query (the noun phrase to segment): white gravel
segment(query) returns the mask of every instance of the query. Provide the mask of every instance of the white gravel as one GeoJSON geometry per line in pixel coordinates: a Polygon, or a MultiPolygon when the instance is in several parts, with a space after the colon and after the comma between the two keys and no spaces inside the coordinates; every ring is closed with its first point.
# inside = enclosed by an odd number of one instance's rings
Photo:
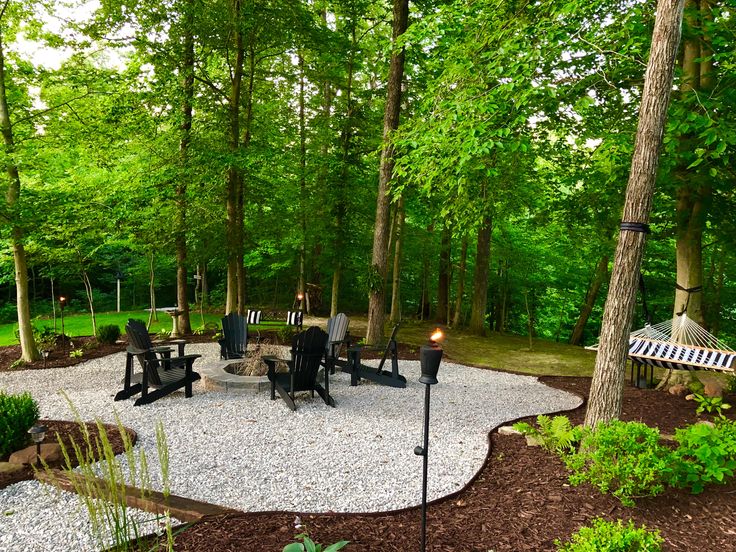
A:
{"type": "MultiPolygon", "coordinates": [[[[339,373],[330,379],[331,393],[337,402],[335,410],[304,393],[297,401],[297,412],[290,411],[280,399],[270,402],[268,394],[207,392],[199,381],[190,400],[179,392],[142,407],[133,407],[133,399],[113,403],[113,395],[120,389],[125,357],[121,353],[68,368],[0,373],[0,389],[14,393],[28,390],[40,404],[42,418],[71,419],[70,409],[58,391],[63,389],[84,418],[113,423],[116,411],[123,423],[135,430],[151,464],[154,487],[160,490],[154,425],[162,420],[169,444],[171,493],[246,511],[290,510],[304,512],[351,512],[384,511],[416,505],[421,501],[421,459],[412,452],[422,439],[424,385],[419,383],[419,362],[400,361],[400,372],[408,378],[407,389],[396,389],[363,382],[359,387],[349,387],[349,375],[339,373]]],[[[438,376],[440,384],[432,387],[429,456],[429,501],[462,488],[482,466],[488,449],[487,433],[498,424],[520,417],[578,407],[582,399],[539,383],[535,378],[472,368],[444,362],[438,376]]],[[[52,550],[70,538],[78,539],[70,549],[89,550],[90,540],[78,536],[87,533],[85,514],[69,504],[77,503],[66,495],[55,499],[39,483],[29,481],[0,490],[0,513],[12,510],[13,514],[0,516],[0,551],[52,550]]],[[[217,360],[217,344],[190,344],[186,352],[203,354],[194,367],[217,360]]]]}

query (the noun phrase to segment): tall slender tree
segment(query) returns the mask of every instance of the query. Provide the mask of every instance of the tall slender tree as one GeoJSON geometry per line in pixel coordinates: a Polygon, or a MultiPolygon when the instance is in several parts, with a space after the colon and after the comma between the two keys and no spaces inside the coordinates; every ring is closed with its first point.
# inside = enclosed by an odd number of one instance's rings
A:
{"type": "Polygon", "coordinates": [[[387,85],[383,132],[383,144],[381,152],[373,245],[369,282],[370,286],[369,297],[367,343],[376,344],[384,338],[385,304],[385,289],[388,265],[389,213],[389,187],[393,177],[394,161],[394,148],[391,141],[391,134],[398,128],[401,103],[401,87],[404,69],[405,49],[398,46],[398,40],[408,27],[409,0],[393,0],[392,50],[387,85]]]}
{"type": "Polygon", "coordinates": [[[600,342],[585,421],[585,426],[592,427],[620,416],[621,411],[628,340],[635,303],[638,278],[645,239],[645,226],[649,219],[669,101],[672,88],[675,62],[680,38],[684,0],[659,0],[640,110],[639,121],[623,213],[623,224],[616,251],[600,337],[600,342]]]}

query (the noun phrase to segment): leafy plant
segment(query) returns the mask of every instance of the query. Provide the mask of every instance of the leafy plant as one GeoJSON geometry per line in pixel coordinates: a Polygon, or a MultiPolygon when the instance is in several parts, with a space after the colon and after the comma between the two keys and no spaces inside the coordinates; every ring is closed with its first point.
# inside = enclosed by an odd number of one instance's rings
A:
{"type": "Polygon", "coordinates": [[[697,405],[696,412],[697,414],[701,414],[704,412],[711,414],[715,413],[717,417],[721,418],[725,417],[722,412],[724,410],[730,409],[732,405],[725,403],[721,397],[710,397],[696,393],[693,396],[697,405]]]}
{"type": "Polygon", "coordinates": [[[646,496],[655,496],[663,492],[666,474],[671,460],[670,450],[659,444],[659,431],[639,422],[623,422],[615,420],[607,424],[599,424],[594,431],[586,430],[577,453],[566,455],[563,459],[571,472],[570,479],[571,484],[578,485],[587,481],[604,493],[611,493],[622,501],[623,505],[634,506],[634,498],[646,496]]]}
{"type": "Polygon", "coordinates": [[[43,326],[38,330],[34,325],[33,330],[34,340],[40,351],[41,350],[51,350],[56,346],[57,334],[51,327],[43,326]]]}
{"type": "Polygon", "coordinates": [[[83,355],[83,350],[81,349],[75,349],[69,352],[70,359],[71,358],[81,358],[83,355]]]}
{"type": "Polygon", "coordinates": [[[349,544],[349,541],[342,540],[331,545],[324,547],[320,544],[316,543],[310,539],[306,533],[296,535],[295,539],[301,539],[303,542],[297,542],[286,545],[281,552],[335,552],[342,549],[349,544]]]}
{"type": "Polygon", "coordinates": [[[570,541],[563,544],[559,540],[555,540],[558,552],[656,552],[661,550],[661,546],[664,541],[657,531],[650,531],[644,526],[638,527],[630,520],[625,526],[621,519],[616,522],[610,522],[600,518],[592,520],[591,526],[582,526],[578,532],[573,534],[570,541]]]}
{"type": "Polygon", "coordinates": [[[703,423],[698,423],[676,431],[675,439],[678,443],[678,447],[674,452],[670,480],[670,484],[677,487],[688,487],[694,495],[703,491],[705,485],[713,483],[726,483],[728,478],[732,477],[736,471],[736,422],[722,419],[714,425],[703,423]]]}
{"type": "Polygon", "coordinates": [[[99,326],[97,332],[96,336],[97,340],[101,343],[110,344],[114,344],[119,338],[121,334],[120,326],[113,324],[108,325],[103,325],[99,326]]]}
{"type": "Polygon", "coordinates": [[[544,415],[538,415],[537,420],[538,428],[524,422],[519,422],[513,425],[514,429],[537,440],[543,448],[551,452],[561,454],[574,451],[575,446],[580,440],[582,433],[581,427],[573,427],[566,416],[555,416],[554,418],[544,415]]]}
{"type": "Polygon", "coordinates": [[[167,339],[171,336],[171,332],[164,329],[162,329],[155,335],[160,339],[167,339]]]}
{"type": "MultiPolygon", "coordinates": [[[[114,451],[105,427],[100,421],[96,421],[98,435],[93,437],[69,398],[65,396],[83,435],[83,443],[72,441],[71,450],[59,439],[65,463],[64,472],[89,515],[94,537],[101,549],[110,549],[118,551],[139,550],[129,540],[141,538],[138,521],[131,516],[126,501],[126,485],[138,487],[143,498],[151,492],[151,482],[145,450],[141,449],[137,456],[128,433],[116,415],[117,428],[122,438],[125,459],[124,466],[114,451]],[[73,457],[79,466],[74,468],[73,457]]],[[[158,422],[156,432],[158,455],[164,482],[164,493],[168,495],[168,450],[162,424],[158,422]]],[[[153,516],[150,521],[163,522],[166,536],[166,550],[173,550],[173,540],[170,515],[166,514],[153,516]]],[[[47,472],[54,481],[54,472],[47,468],[47,472]]]]}
{"type": "Polygon", "coordinates": [[[5,456],[23,447],[28,441],[29,436],[27,432],[39,419],[39,406],[28,392],[20,394],[10,394],[0,391],[0,457],[5,456]]]}

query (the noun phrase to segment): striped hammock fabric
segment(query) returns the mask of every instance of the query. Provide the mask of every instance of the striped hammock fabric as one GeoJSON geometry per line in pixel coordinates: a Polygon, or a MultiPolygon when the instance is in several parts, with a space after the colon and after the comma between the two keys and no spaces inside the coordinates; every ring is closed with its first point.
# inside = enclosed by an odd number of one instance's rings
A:
{"type": "Polygon", "coordinates": [[[671,320],[637,330],[631,333],[629,341],[629,358],[635,363],[668,369],[695,370],[702,369],[733,373],[736,366],[736,352],[688,317],[684,313],[671,320]]]}

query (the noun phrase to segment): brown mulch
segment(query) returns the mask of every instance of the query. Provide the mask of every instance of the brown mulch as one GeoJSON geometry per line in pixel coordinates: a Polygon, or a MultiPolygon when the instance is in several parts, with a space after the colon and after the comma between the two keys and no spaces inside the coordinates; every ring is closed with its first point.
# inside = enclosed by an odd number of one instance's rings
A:
{"type": "MultiPolygon", "coordinates": [[[[40,424],[45,425],[48,429],[44,443],[57,443],[59,436],[70,455],[73,467],[77,466],[72,447],[72,440],[79,445],[84,444],[84,438],[82,430],[78,423],[70,421],[48,420],[39,420],[40,424]]],[[[26,466],[21,470],[11,473],[0,473],[0,490],[17,482],[34,478],[34,469],[30,466],[26,466]]],[[[116,425],[103,424],[114,453],[119,454],[124,452],[122,436],[116,425]]],[[[93,443],[99,434],[96,423],[86,423],[90,437],[93,443]]],[[[50,468],[64,468],[66,463],[63,459],[48,464],[50,468]]],[[[132,442],[136,443],[137,435],[133,430],[126,428],[132,442]]],[[[0,457],[0,461],[7,461],[8,457],[0,457]]]]}
{"type": "MultiPolygon", "coordinates": [[[[707,488],[701,496],[671,489],[658,497],[638,500],[635,508],[624,507],[615,498],[601,494],[589,485],[570,486],[561,460],[538,448],[527,447],[522,436],[500,436],[494,431],[489,435],[490,447],[486,463],[471,483],[458,493],[430,504],[428,516],[428,551],[538,551],[555,550],[554,539],[564,540],[595,517],[629,520],[658,529],[665,540],[665,551],[698,551],[713,550],[736,552],[736,482],[707,488]]],[[[378,514],[298,514],[294,512],[270,512],[231,514],[208,517],[177,535],[175,550],[189,552],[260,550],[278,552],[300,532],[293,525],[297,514],[314,540],[328,545],[344,538],[350,541],[347,551],[371,551],[402,552],[419,548],[420,509],[412,509],[378,514]]],[[[699,421],[693,402],[658,391],[632,388],[625,387],[622,419],[640,421],[659,428],[663,434],[673,434],[676,428],[699,421]]],[[[541,377],[543,383],[587,397],[591,378],[541,377]]],[[[418,359],[416,348],[400,344],[400,358],[418,359]]],[[[585,405],[567,414],[574,423],[582,423],[585,405]]],[[[71,429],[74,425],[68,422],[47,422],[62,424],[71,429]]],[[[735,407],[727,413],[733,419],[736,414],[735,407]]],[[[726,400],[736,405],[736,397],[730,396],[726,400]]],[[[430,451],[430,478],[433,471],[430,451]]],[[[198,336],[204,341],[212,336],[198,336]]]]}

